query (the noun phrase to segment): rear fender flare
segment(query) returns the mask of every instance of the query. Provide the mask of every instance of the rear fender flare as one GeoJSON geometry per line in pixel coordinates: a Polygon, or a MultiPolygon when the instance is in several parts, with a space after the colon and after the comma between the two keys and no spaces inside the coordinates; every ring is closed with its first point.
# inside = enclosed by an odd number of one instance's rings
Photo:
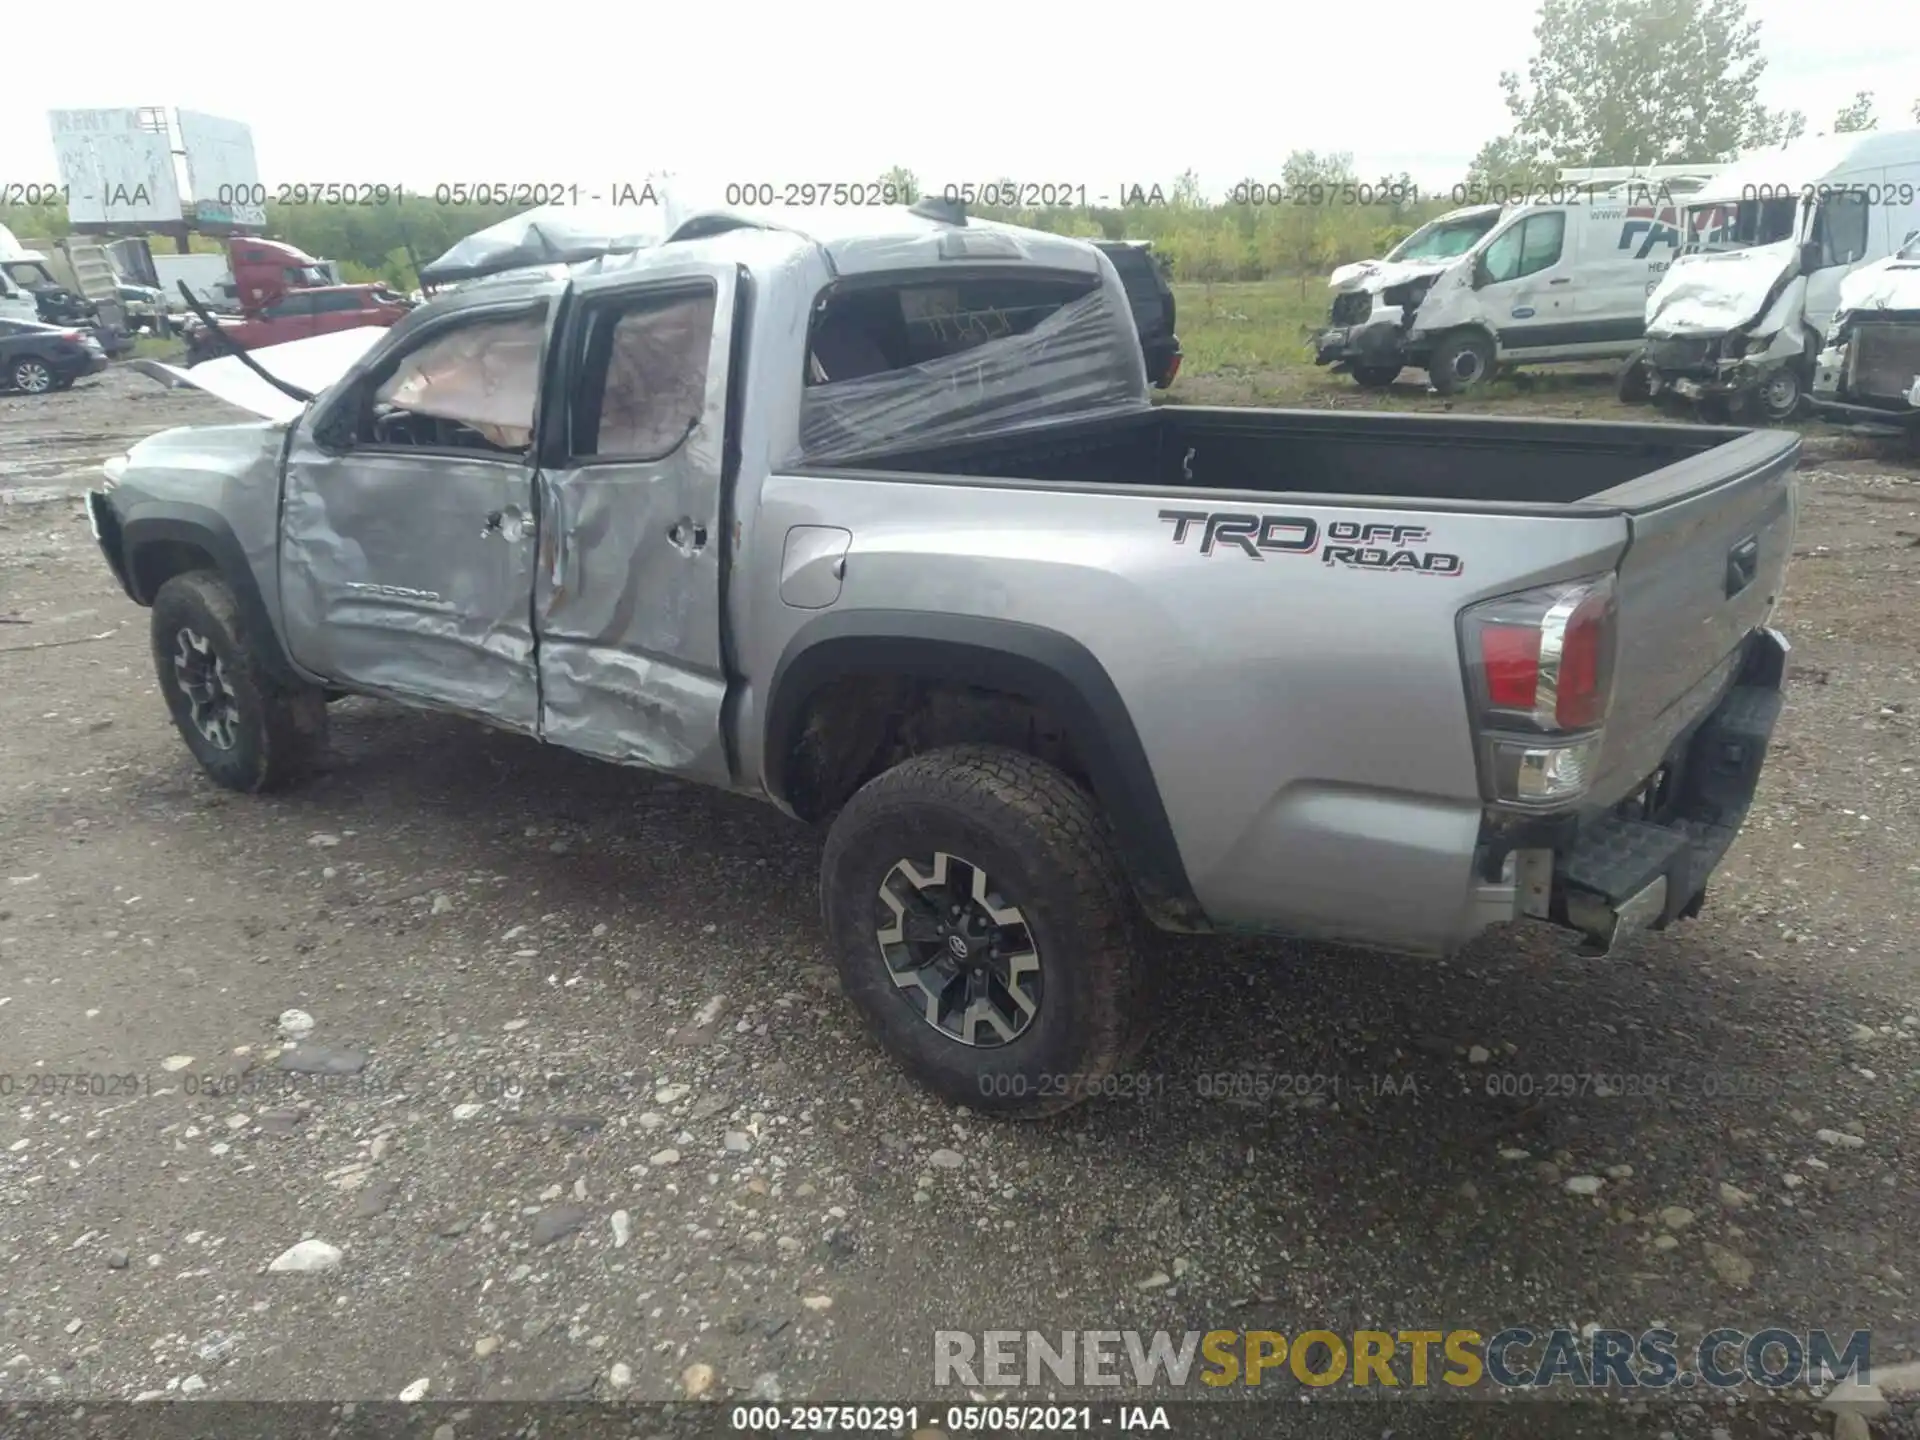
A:
{"type": "Polygon", "coordinates": [[[1045,627],[1001,619],[906,611],[852,611],[820,616],[802,627],[782,653],[769,686],[763,742],[763,782],[770,799],[788,805],[788,761],[805,724],[811,700],[830,682],[852,675],[921,679],[1006,692],[1040,703],[1063,724],[1111,826],[1130,880],[1153,921],[1164,928],[1199,932],[1211,928],[1192,891],[1146,752],[1120,693],[1100,661],[1078,641],[1045,627]]]}

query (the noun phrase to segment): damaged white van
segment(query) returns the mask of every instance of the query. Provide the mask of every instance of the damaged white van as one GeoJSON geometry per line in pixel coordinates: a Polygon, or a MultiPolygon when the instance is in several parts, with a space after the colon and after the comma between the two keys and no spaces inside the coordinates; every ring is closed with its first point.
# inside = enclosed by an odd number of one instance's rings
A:
{"type": "Polygon", "coordinates": [[[1895,255],[1854,272],[1842,283],[1838,311],[1830,327],[1816,366],[1812,399],[1817,412],[1832,421],[1905,431],[1911,441],[1920,446],[1920,229],[1914,230],[1895,255]]]}
{"type": "Polygon", "coordinates": [[[1684,250],[1647,302],[1645,351],[1622,376],[1622,398],[1673,396],[1712,407],[1755,408],[1769,421],[1783,421],[1799,411],[1810,388],[1823,337],[1839,309],[1841,286],[1850,273],[1894,253],[1920,222],[1920,129],[1817,137],[1741,160],[1687,202],[1684,250]]]}
{"type": "Polygon", "coordinates": [[[1568,183],[1550,191],[1557,203],[1475,206],[1447,213],[1409,236],[1384,259],[1343,266],[1329,278],[1334,293],[1329,326],[1315,337],[1316,363],[1348,372],[1363,388],[1387,387],[1407,365],[1426,369],[1435,389],[1450,395],[1490,379],[1497,366],[1602,359],[1631,355],[1641,340],[1646,298],[1679,250],[1681,207],[1706,176],[1691,172],[1664,178],[1648,177],[1599,191],[1568,183]]]}

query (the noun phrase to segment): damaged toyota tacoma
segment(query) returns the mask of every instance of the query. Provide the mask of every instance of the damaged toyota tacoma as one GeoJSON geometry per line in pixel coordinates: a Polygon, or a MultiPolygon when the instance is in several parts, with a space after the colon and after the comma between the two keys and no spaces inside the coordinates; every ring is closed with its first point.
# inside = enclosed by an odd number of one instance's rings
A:
{"type": "Polygon", "coordinates": [[[1591,953],[1695,913],[1747,810],[1780,706],[1785,642],[1769,626],[1793,544],[1796,436],[1737,429],[1154,405],[1120,277],[1094,246],[921,206],[782,222],[709,213],[635,253],[497,276],[435,298],[388,331],[348,332],[209,362],[175,377],[255,407],[258,422],[167,430],[113,461],[88,506],[106,563],[150,617],[158,684],[187,747],[215,782],[245,792],[285,786],[310,769],[326,741],[329,696],[352,693],[459,713],[595,757],[740,792],[824,826],[820,905],[845,992],[895,1059],[939,1095],[989,1113],[1037,1115],[1117,1087],[1157,1012],[1148,928],[1297,935],[1438,958],[1503,922],[1539,920],[1580,932],[1591,953]]]}

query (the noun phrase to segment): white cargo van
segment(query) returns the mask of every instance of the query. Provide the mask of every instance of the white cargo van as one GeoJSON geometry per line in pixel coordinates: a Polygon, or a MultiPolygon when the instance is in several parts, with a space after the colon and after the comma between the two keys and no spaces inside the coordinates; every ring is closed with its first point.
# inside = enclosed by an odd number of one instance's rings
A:
{"type": "Polygon", "coordinates": [[[1675,166],[1672,174],[1653,172],[1627,183],[1582,181],[1549,190],[1553,203],[1471,207],[1446,214],[1407,238],[1386,259],[1341,267],[1329,280],[1335,292],[1330,326],[1316,337],[1316,363],[1346,369],[1362,386],[1385,386],[1408,364],[1425,368],[1436,390],[1451,394],[1485,382],[1498,366],[1612,358],[1633,353],[1641,340],[1646,299],[1678,250],[1683,205],[1708,172],[1675,166]]]}
{"type": "Polygon", "coordinates": [[[1673,395],[1695,402],[1754,404],[1768,420],[1783,420],[1798,412],[1809,388],[1822,340],[1839,307],[1842,282],[1852,272],[1894,253],[1920,222],[1920,129],[1817,137],[1744,158],[1687,201],[1683,252],[1647,301],[1645,355],[1628,368],[1643,395],[1673,395]]]}

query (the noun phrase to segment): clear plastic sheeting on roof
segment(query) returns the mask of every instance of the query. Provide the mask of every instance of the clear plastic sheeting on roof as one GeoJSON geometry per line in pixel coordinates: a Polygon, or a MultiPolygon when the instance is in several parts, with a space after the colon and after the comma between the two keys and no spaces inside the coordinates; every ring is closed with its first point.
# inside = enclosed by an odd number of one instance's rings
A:
{"type": "Polygon", "coordinates": [[[665,204],[651,203],[635,205],[543,206],[504,220],[462,239],[419,272],[422,283],[436,286],[512,270],[576,262],[643,249],[662,243],[674,220],[665,204]]]}
{"type": "Polygon", "coordinates": [[[1030,329],[904,368],[808,386],[801,399],[799,463],[832,464],[897,449],[979,439],[1052,420],[1140,410],[1150,406],[1143,358],[1129,310],[1115,299],[1125,293],[1110,283],[1066,303],[1030,329]]]}
{"type": "Polygon", "coordinates": [[[445,420],[477,430],[492,446],[521,451],[530,446],[546,320],[544,311],[494,322],[464,326],[426,344],[408,356],[376,392],[376,402],[407,412],[445,420]]]}

